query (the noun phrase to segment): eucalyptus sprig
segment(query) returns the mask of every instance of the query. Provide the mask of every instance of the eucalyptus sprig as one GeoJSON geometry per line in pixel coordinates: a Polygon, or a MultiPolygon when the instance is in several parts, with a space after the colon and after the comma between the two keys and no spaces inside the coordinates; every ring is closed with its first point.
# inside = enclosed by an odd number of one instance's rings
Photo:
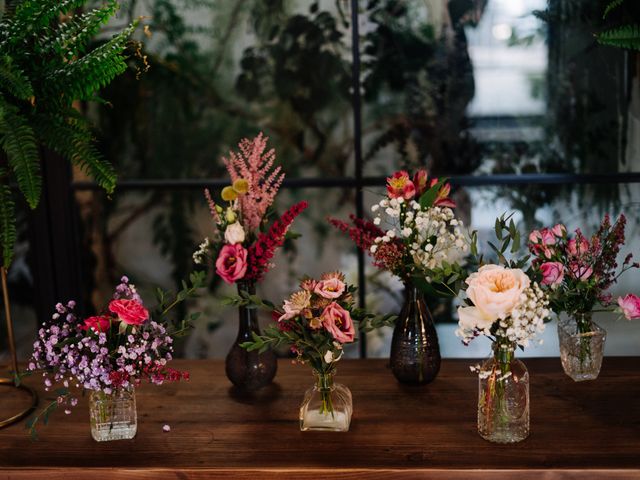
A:
{"type": "MultiPolygon", "coordinates": [[[[521,257],[515,257],[520,251],[522,246],[521,235],[513,219],[513,213],[508,215],[504,214],[496,218],[494,228],[496,242],[489,241],[488,245],[495,254],[499,263],[509,268],[525,269],[529,262],[530,255],[526,255],[521,257]]],[[[485,262],[484,255],[478,253],[477,240],[477,232],[473,232],[472,236],[471,249],[471,253],[475,263],[480,266],[491,262],[485,262]]]]}

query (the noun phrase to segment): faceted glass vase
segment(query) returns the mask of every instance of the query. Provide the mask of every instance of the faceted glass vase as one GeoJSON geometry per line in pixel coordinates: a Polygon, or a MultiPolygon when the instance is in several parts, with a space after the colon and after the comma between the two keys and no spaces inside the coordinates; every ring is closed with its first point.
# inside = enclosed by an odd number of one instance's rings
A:
{"type": "Polygon", "coordinates": [[[408,282],[405,286],[405,294],[403,307],[396,321],[391,343],[390,362],[392,373],[399,382],[412,385],[423,385],[432,382],[436,377],[440,369],[441,359],[438,338],[432,315],[427,306],[422,293],[415,285],[408,282]]]}
{"type": "Polygon", "coordinates": [[[496,443],[513,443],[521,441],[528,437],[529,433],[530,414],[529,395],[529,375],[524,363],[514,358],[514,347],[498,348],[494,351],[494,356],[485,362],[482,366],[479,373],[478,422],[478,432],[486,440],[496,443]]]}
{"type": "Polygon", "coordinates": [[[591,314],[582,314],[561,320],[558,324],[558,329],[561,363],[566,374],[576,382],[596,379],[599,375],[602,363],[606,338],[606,331],[591,320],[591,314]]]}
{"type": "Polygon", "coordinates": [[[299,413],[300,427],[301,431],[324,431],[345,432],[349,430],[352,413],[352,396],[350,391],[346,386],[334,382],[335,371],[322,373],[314,371],[315,382],[313,387],[307,390],[299,413]]]}
{"type": "Polygon", "coordinates": [[[134,387],[118,389],[111,394],[107,394],[97,391],[92,391],[89,398],[89,403],[91,432],[93,439],[99,442],[104,441],[131,439],[135,437],[137,430],[137,416],[135,394],[134,387]]]}
{"type": "MultiPolygon", "coordinates": [[[[257,351],[249,351],[239,346],[245,342],[253,341],[253,333],[260,335],[257,309],[240,306],[239,314],[238,334],[225,360],[225,371],[228,378],[236,388],[246,392],[252,392],[268,385],[273,381],[277,371],[277,356],[271,349],[261,353],[257,351]]],[[[252,295],[256,294],[255,283],[245,282],[238,284],[238,292],[244,291],[252,295]]]]}

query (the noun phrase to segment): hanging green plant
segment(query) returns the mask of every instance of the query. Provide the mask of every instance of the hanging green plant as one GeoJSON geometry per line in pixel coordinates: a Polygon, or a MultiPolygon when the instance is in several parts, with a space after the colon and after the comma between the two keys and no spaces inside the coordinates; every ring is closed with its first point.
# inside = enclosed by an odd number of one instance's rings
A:
{"type": "MultiPolygon", "coordinates": [[[[640,50],[640,23],[628,24],[611,27],[596,35],[598,42],[602,44],[622,48],[634,50],[640,50]]],[[[619,8],[626,3],[626,0],[613,0],[606,6],[602,19],[606,19],[610,13],[619,8]]]]}
{"type": "Polygon", "coordinates": [[[2,249],[2,265],[6,268],[11,264],[16,238],[15,202],[10,184],[16,183],[30,208],[35,210],[40,200],[42,185],[40,170],[40,148],[49,149],[77,165],[110,194],[114,191],[117,176],[112,166],[102,158],[95,146],[90,124],[74,107],[74,101],[99,101],[98,92],[127,69],[126,51],[129,38],[139,24],[137,20],[107,41],[88,51],[89,42],[118,10],[120,4],[114,0],[104,2],[101,6],[81,14],[74,14],[86,4],[87,0],[21,0],[7,2],[0,18],[0,146],[5,158],[0,155],[0,245],[2,249]]]}

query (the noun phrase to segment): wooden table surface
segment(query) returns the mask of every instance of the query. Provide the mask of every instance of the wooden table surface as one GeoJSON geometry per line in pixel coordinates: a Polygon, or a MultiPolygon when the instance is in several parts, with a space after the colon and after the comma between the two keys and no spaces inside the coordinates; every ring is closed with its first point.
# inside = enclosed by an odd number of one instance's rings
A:
{"type": "MultiPolygon", "coordinates": [[[[28,438],[23,423],[0,430],[0,479],[70,480],[75,478],[106,479],[166,479],[250,478],[254,479],[383,478],[422,479],[581,478],[616,479],[640,478],[640,358],[606,358],[600,378],[593,382],[574,383],[562,373],[559,359],[526,359],[531,376],[531,436],[515,446],[486,443],[476,432],[477,379],[468,369],[472,361],[446,360],[436,381],[425,387],[409,387],[398,384],[389,371],[386,360],[347,360],[340,363],[337,380],[347,385],[353,393],[354,413],[349,433],[300,432],[297,417],[303,394],[313,381],[308,368],[281,361],[275,384],[254,397],[238,394],[226,380],[222,361],[176,361],[173,366],[191,371],[191,382],[157,387],[147,385],[137,390],[138,432],[134,440],[96,443],[90,437],[86,400],[82,401],[69,417],[58,411],[35,443],[28,438]],[[163,433],[163,424],[170,424],[171,432],[163,433]]],[[[8,390],[1,390],[3,415],[10,402],[8,390]]],[[[28,379],[35,386],[38,379],[28,379]]]]}

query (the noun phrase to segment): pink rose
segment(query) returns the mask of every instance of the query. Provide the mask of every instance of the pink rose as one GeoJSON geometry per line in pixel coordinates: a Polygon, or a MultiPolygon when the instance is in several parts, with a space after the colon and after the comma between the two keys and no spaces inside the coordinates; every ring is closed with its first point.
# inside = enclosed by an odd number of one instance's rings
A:
{"type": "Polygon", "coordinates": [[[102,316],[93,316],[85,319],[83,325],[79,328],[85,331],[91,329],[97,332],[104,332],[108,331],[111,325],[111,321],[109,316],[104,315],[102,316]]]}
{"type": "Polygon", "coordinates": [[[416,189],[414,183],[410,180],[409,175],[406,171],[398,171],[393,174],[393,176],[387,178],[387,191],[390,198],[403,198],[408,200],[414,197],[416,193],[416,189]]]}
{"type": "Polygon", "coordinates": [[[324,310],[321,316],[322,321],[325,328],[333,337],[338,343],[346,343],[353,342],[355,334],[355,330],[353,322],[349,312],[343,308],[336,302],[331,302],[324,310]]]}
{"type": "Polygon", "coordinates": [[[620,307],[621,311],[628,320],[640,318],[640,297],[633,294],[627,294],[626,296],[618,298],[618,304],[620,307]]]}
{"type": "Polygon", "coordinates": [[[551,229],[547,228],[543,228],[540,232],[542,240],[543,245],[555,245],[557,240],[556,241],[556,237],[554,233],[551,229]]]}
{"type": "Polygon", "coordinates": [[[323,280],[317,283],[313,292],[325,298],[332,299],[338,298],[342,295],[345,290],[345,284],[340,280],[336,278],[330,278],[332,279],[323,280]]]}
{"type": "Polygon", "coordinates": [[[550,259],[552,258],[554,251],[552,248],[548,247],[545,246],[542,250],[542,252],[545,258],[550,259]]]}
{"type": "Polygon", "coordinates": [[[143,324],[149,317],[149,312],[142,304],[142,303],[136,300],[126,299],[118,299],[116,300],[112,300],[109,304],[109,310],[117,316],[119,320],[126,324],[135,326],[143,324]]]}
{"type": "Polygon", "coordinates": [[[559,238],[563,238],[566,234],[567,231],[565,226],[562,224],[556,224],[552,229],[553,234],[557,237],[559,238]]]}
{"type": "Polygon", "coordinates": [[[549,286],[555,286],[559,285],[562,281],[564,277],[564,267],[562,263],[556,262],[546,262],[541,265],[540,268],[543,278],[541,284],[549,286]]]}
{"type": "Polygon", "coordinates": [[[570,255],[574,256],[578,256],[585,253],[589,250],[589,242],[583,237],[578,245],[577,239],[572,239],[568,241],[567,245],[567,249],[570,255]]]}
{"type": "Polygon", "coordinates": [[[247,251],[241,244],[235,244],[233,245],[224,245],[221,250],[216,261],[216,273],[227,283],[232,284],[238,280],[242,279],[246,273],[247,267],[247,251]]]}
{"type": "Polygon", "coordinates": [[[569,266],[569,270],[572,275],[575,279],[585,281],[589,279],[593,273],[593,269],[588,265],[581,264],[578,262],[572,262],[569,266]]]}

